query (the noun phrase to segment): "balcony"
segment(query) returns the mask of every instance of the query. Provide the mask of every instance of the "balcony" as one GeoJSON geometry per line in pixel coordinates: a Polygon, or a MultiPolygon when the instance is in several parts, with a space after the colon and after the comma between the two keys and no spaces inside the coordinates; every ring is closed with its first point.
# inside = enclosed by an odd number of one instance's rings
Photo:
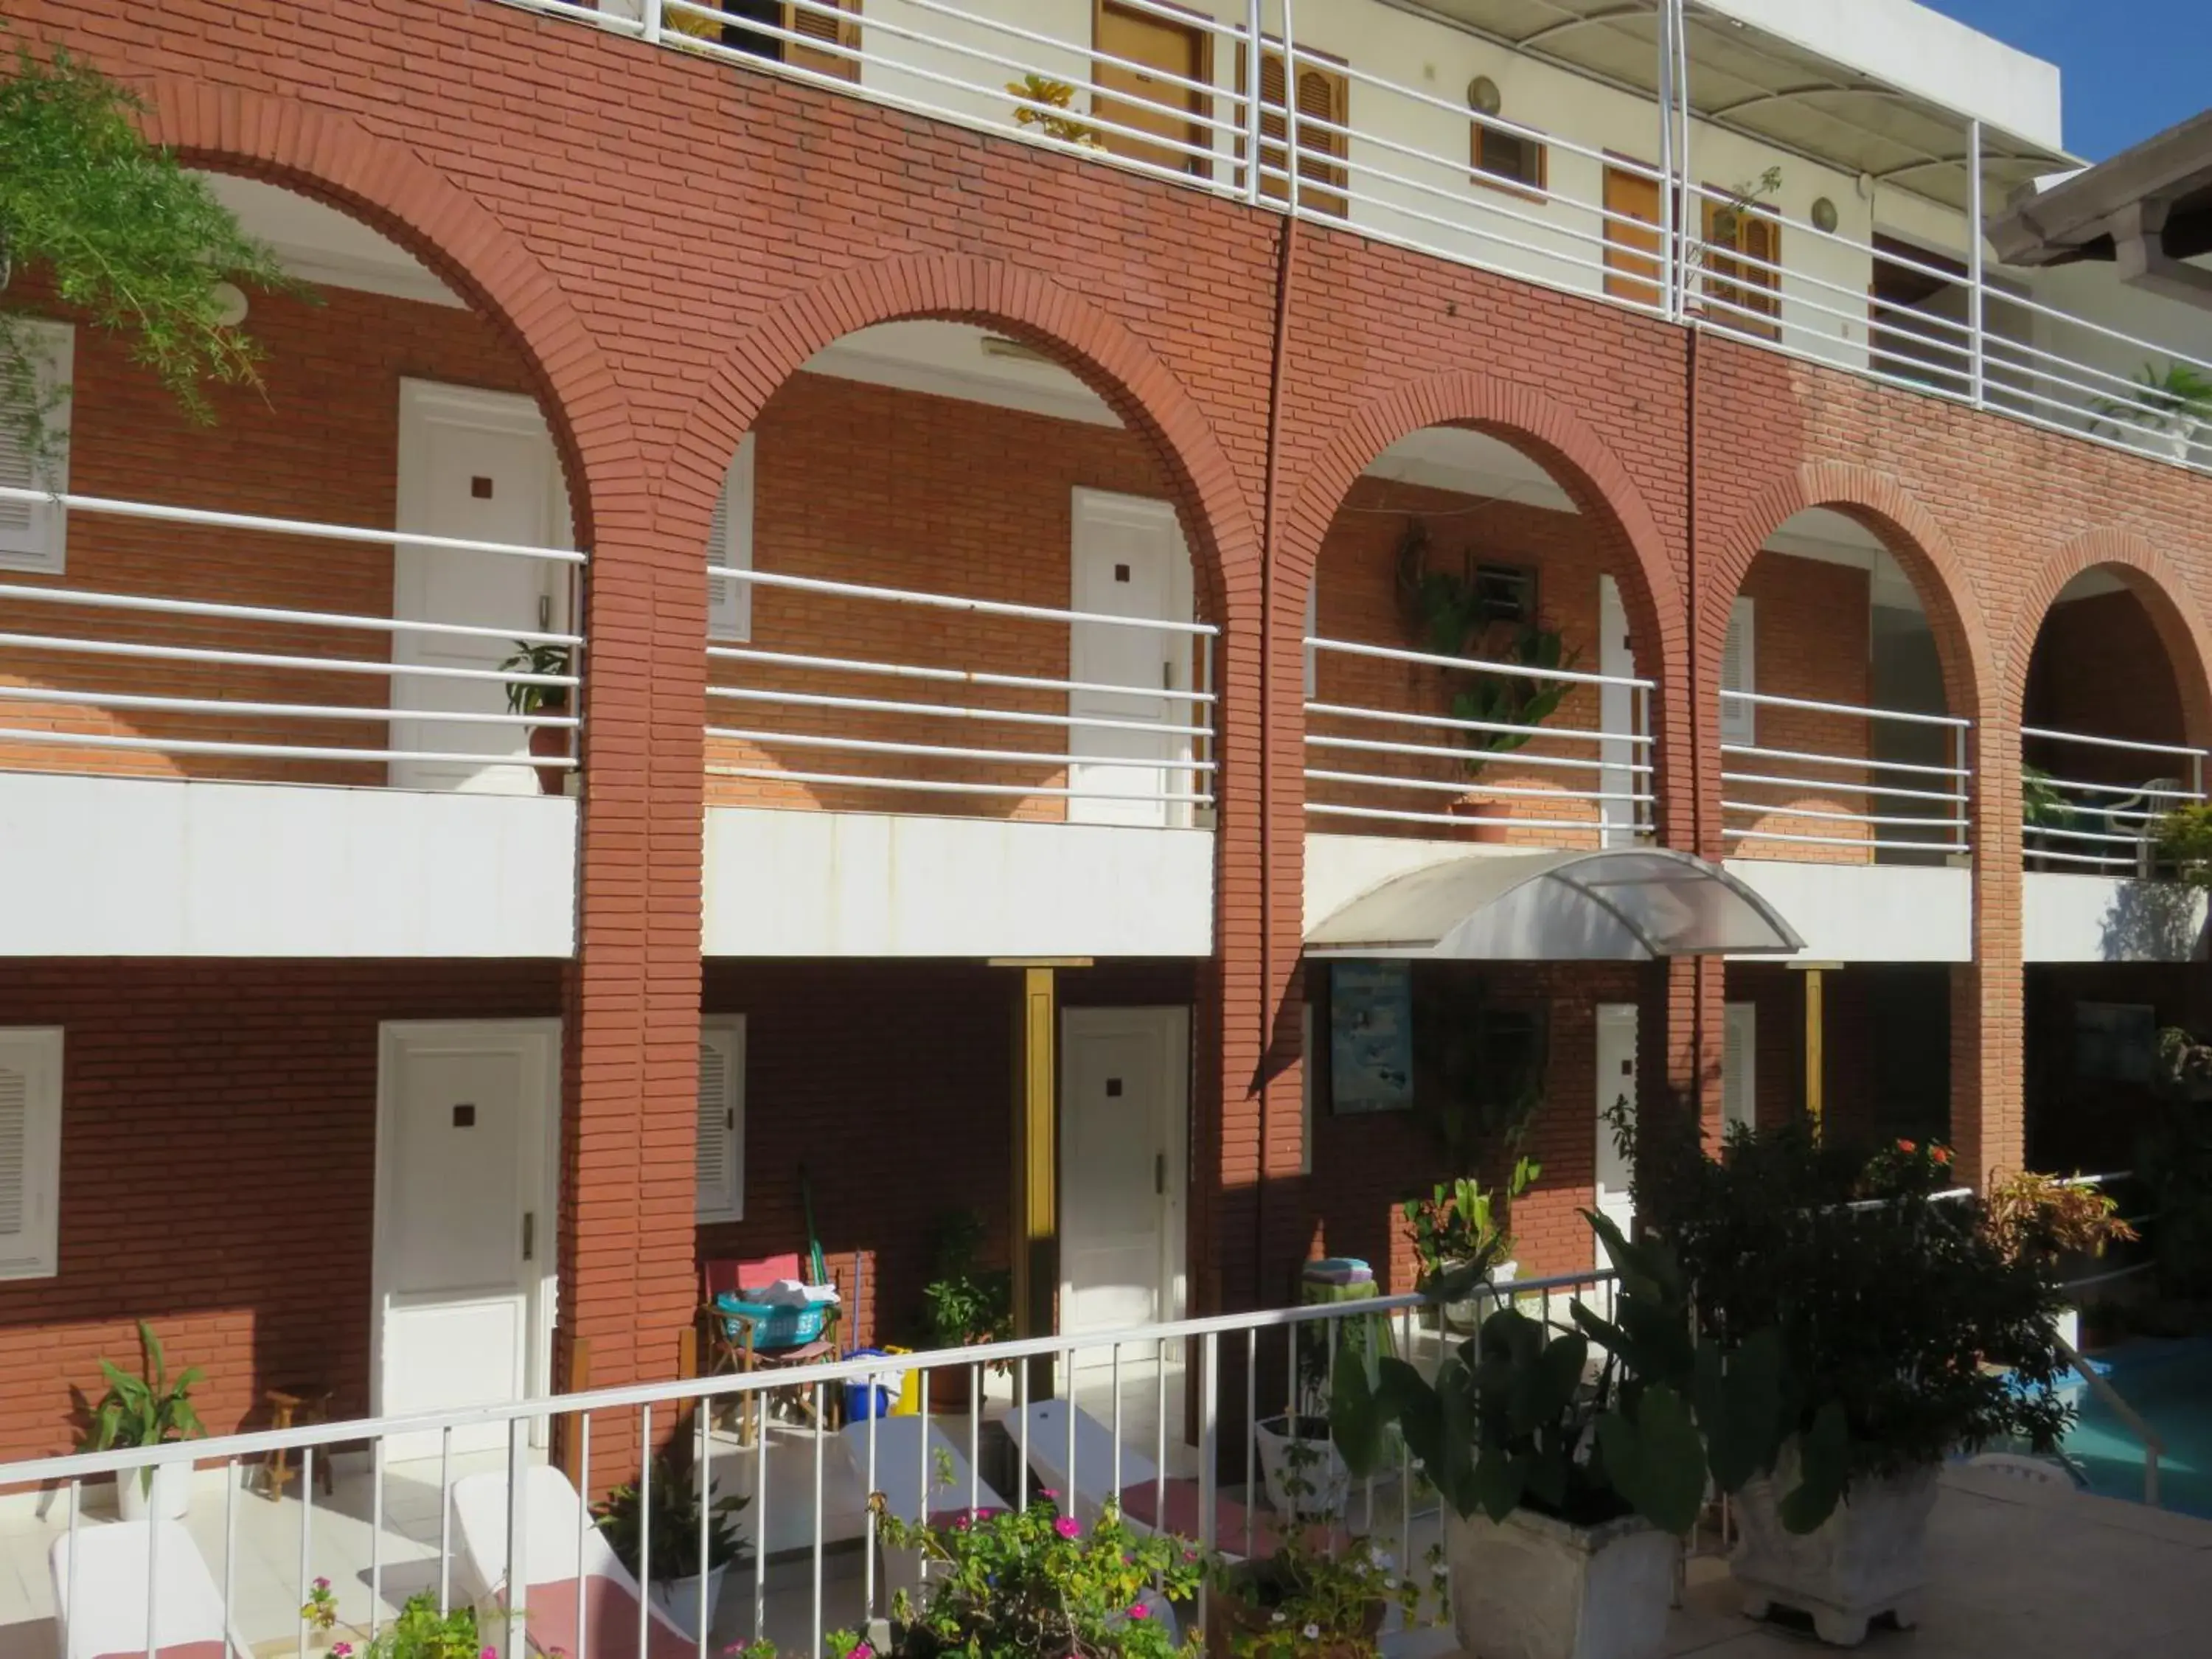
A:
{"type": "Polygon", "coordinates": [[[1369,0],[1303,9],[1286,42],[1281,6],[1222,0],[1198,8],[1117,0],[1093,8],[1088,31],[1000,1],[786,0],[777,21],[686,0],[507,0],[731,66],[772,73],[1490,270],[2201,471],[2212,454],[2158,387],[2172,369],[2212,372],[2212,325],[2186,307],[2121,285],[2109,271],[1998,268],[1966,228],[2018,185],[2075,165],[2059,147],[2056,76],[1985,37],[1945,30],[1936,51],[1906,29],[1852,33],[1812,19],[1789,40],[1723,4],[1486,3],[1456,25],[1450,5],[1413,9],[1369,0]],[[1255,91],[1244,68],[1256,45],[1261,69],[1255,91]]]}
{"type": "Polygon", "coordinates": [[[8,833],[5,951],[15,956],[568,956],[574,947],[578,715],[583,641],[574,620],[586,556],[572,549],[565,480],[547,424],[530,395],[479,388],[528,379],[501,338],[397,247],[327,208],[270,186],[223,183],[247,225],[302,263],[311,246],[364,250],[363,264],[315,263],[337,280],[313,296],[256,295],[248,324],[265,354],[263,389],[219,392],[212,431],[193,426],[104,331],[72,327],[67,308],[34,288],[26,291],[61,416],[51,451],[30,460],[12,428],[0,454],[0,817],[8,833]]]}
{"type": "Polygon", "coordinates": [[[1016,342],[969,325],[910,321],[866,329],[828,348],[773,398],[731,464],[710,550],[706,949],[710,956],[1194,956],[1211,951],[1216,626],[1199,617],[1192,556],[1168,483],[1147,450],[1078,378],[1016,342]]]}

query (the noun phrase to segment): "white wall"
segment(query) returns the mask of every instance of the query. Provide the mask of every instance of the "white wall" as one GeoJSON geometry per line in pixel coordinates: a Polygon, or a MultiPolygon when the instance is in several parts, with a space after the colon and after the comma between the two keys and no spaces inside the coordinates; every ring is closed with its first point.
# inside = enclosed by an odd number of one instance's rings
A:
{"type": "Polygon", "coordinates": [[[2023,957],[2027,962],[2057,963],[2201,961],[2205,957],[2206,895],[2177,883],[2138,881],[2093,875],[2030,872],[2024,874],[2022,900],[2023,957]]]}
{"type": "Polygon", "coordinates": [[[332,957],[559,957],[574,951],[577,802],[556,798],[7,773],[0,779],[0,953],[9,957],[203,956],[332,957]]]}
{"type": "Polygon", "coordinates": [[[1305,875],[1303,917],[1304,931],[1309,933],[1346,903],[1396,876],[1431,866],[1474,855],[1504,855],[1541,849],[1453,840],[1309,832],[1305,838],[1305,875]]]}
{"type": "Polygon", "coordinates": [[[715,806],[707,811],[702,951],[708,956],[909,957],[1206,956],[1212,951],[1213,836],[1211,831],[715,806]]]}
{"type": "Polygon", "coordinates": [[[1800,959],[1813,962],[1960,962],[1972,959],[1972,872],[1964,868],[1826,864],[1730,859],[1724,866],[1772,904],[1806,942],[1800,959]]]}

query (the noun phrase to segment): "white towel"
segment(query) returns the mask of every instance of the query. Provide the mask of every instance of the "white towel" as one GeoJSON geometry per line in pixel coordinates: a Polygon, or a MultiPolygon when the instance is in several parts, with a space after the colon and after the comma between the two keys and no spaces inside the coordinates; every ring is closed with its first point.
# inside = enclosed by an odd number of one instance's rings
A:
{"type": "Polygon", "coordinates": [[[793,1279],[783,1279],[752,1293],[750,1298],[762,1305],[800,1308],[820,1304],[837,1304],[841,1299],[835,1285],[808,1285],[793,1279]]]}

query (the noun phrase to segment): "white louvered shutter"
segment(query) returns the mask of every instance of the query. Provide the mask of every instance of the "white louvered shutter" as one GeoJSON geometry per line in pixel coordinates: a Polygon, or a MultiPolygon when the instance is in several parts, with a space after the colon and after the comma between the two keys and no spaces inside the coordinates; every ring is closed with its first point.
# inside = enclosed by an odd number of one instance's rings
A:
{"type": "MultiPolygon", "coordinates": [[[[1748,693],[1755,692],[1755,602],[1739,597],[1732,605],[1721,665],[1721,690],[1748,693]]],[[[1720,728],[1722,742],[1748,744],[1755,742],[1755,706],[1739,699],[1722,698],[1720,728]]]]}
{"type": "Polygon", "coordinates": [[[743,1019],[703,1026],[700,1035],[696,1133],[696,1219],[701,1222],[742,1220],[744,1207],[744,1116],[745,1033],[743,1019]]]}
{"type": "MultiPolygon", "coordinates": [[[[73,348],[73,331],[67,325],[20,321],[16,325],[33,355],[40,399],[54,398],[43,419],[54,441],[46,466],[38,468],[10,421],[0,421],[0,485],[13,489],[35,489],[61,493],[68,489],[67,446],[70,413],[68,387],[73,348]]],[[[65,567],[66,509],[49,504],[0,499],[0,568],[59,574],[65,567]]]]}
{"type": "Polygon", "coordinates": [[[57,1274],[62,1033],[58,1029],[0,1030],[0,1279],[50,1278],[57,1274]]]}
{"type": "Polygon", "coordinates": [[[750,638],[751,585],[721,573],[751,569],[753,559],[756,438],[750,432],[741,441],[727,471],[710,526],[707,554],[708,598],[708,635],[711,640],[744,641],[750,638]]]}
{"type": "Polygon", "coordinates": [[[1723,1070],[1723,1101],[1724,1121],[1728,1127],[1756,1126],[1756,1004],[1749,1002],[1731,1002],[1725,1006],[1723,1070]]]}

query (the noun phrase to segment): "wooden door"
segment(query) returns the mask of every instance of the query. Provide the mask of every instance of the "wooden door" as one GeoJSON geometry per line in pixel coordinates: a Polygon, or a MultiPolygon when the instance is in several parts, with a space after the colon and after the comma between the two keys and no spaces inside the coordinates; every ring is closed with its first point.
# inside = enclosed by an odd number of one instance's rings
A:
{"type": "Polygon", "coordinates": [[[1602,204],[1608,216],[1605,220],[1604,289],[1607,295],[1656,308],[1661,306],[1663,245],[1659,228],[1661,196],[1657,179],[1609,166],[1603,173],[1602,204]]]}
{"type": "MultiPolygon", "coordinates": [[[[1313,63],[1302,52],[1297,88],[1299,205],[1305,211],[1343,218],[1347,213],[1346,136],[1340,130],[1348,124],[1349,80],[1346,76],[1313,63]]],[[[1260,82],[1261,195],[1279,202],[1286,198],[1288,109],[1285,58],[1279,51],[1270,49],[1262,52],[1260,82]]],[[[1237,87],[1241,98],[1248,83],[1244,53],[1239,47],[1237,87]]],[[[1241,161],[1244,147],[1241,139],[1237,149],[1241,161]]]]}
{"type": "Polygon", "coordinates": [[[1206,171],[1211,161],[1190,150],[1209,149],[1206,129],[1191,118],[1211,118],[1211,95],[1177,82],[1207,82],[1211,76],[1210,38],[1201,28],[1115,3],[1115,0],[1097,0],[1094,18],[1094,43],[1100,58],[1092,69],[1097,92],[1091,111],[1098,120],[1158,137],[1164,143],[1111,130],[1101,131],[1100,142],[1109,153],[1170,171],[1197,173],[1206,171]]]}
{"type": "Polygon", "coordinates": [[[1767,339],[1778,338],[1780,240],[1781,226],[1772,216],[1749,204],[1707,198],[1703,201],[1703,240],[1706,251],[1703,289],[1714,323],[1767,339]]]}

